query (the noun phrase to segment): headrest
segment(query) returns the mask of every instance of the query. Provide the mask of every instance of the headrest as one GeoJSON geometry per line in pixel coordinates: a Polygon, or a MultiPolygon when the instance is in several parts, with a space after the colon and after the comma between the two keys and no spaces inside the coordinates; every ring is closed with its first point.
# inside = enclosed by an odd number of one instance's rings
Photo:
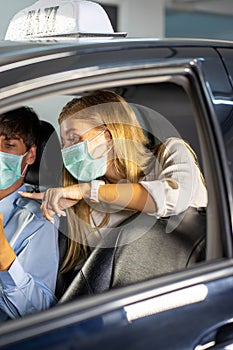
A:
{"type": "Polygon", "coordinates": [[[40,121],[40,127],[37,145],[36,161],[31,165],[30,165],[27,173],[25,177],[24,182],[33,186],[37,190],[38,190],[50,187],[56,187],[61,185],[62,165],[62,159],[60,149],[60,144],[58,136],[53,126],[49,123],[45,121],[40,121]]]}
{"type": "Polygon", "coordinates": [[[61,36],[73,34],[80,36],[87,34],[110,34],[114,33],[112,26],[107,14],[102,6],[92,1],[78,0],[38,0],[35,4],[20,11],[14,16],[9,25],[6,33],[5,40],[29,40],[35,38],[61,36]]]}
{"type": "Polygon", "coordinates": [[[150,110],[144,106],[133,103],[129,103],[134,112],[140,125],[142,128],[144,134],[148,141],[148,143],[147,147],[151,149],[155,148],[157,146],[162,143],[162,139],[155,135],[155,132],[153,132],[153,128],[151,126],[150,121],[151,123],[150,118],[151,110],[150,110]]]}

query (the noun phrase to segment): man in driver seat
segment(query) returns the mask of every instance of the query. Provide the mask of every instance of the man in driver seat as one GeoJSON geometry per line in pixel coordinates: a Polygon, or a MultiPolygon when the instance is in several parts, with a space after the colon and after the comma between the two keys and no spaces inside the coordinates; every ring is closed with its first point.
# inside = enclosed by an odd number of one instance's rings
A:
{"type": "Polygon", "coordinates": [[[25,190],[24,178],[28,169],[36,160],[36,148],[39,126],[39,120],[35,112],[26,106],[0,115],[0,239],[0,321],[10,318],[14,318],[48,308],[57,301],[54,294],[59,260],[58,245],[58,234],[56,226],[47,221],[42,215],[39,202],[22,198],[18,192],[25,190]]]}

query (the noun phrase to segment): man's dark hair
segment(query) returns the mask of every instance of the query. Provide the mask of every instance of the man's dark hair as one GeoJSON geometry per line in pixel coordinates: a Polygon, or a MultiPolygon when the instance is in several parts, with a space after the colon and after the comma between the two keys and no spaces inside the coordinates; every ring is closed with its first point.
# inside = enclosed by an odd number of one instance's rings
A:
{"type": "Polygon", "coordinates": [[[4,135],[7,139],[18,138],[22,138],[28,150],[32,146],[37,144],[38,135],[40,127],[40,122],[38,117],[34,110],[29,107],[25,106],[7,112],[0,115],[0,135],[4,135]]]}

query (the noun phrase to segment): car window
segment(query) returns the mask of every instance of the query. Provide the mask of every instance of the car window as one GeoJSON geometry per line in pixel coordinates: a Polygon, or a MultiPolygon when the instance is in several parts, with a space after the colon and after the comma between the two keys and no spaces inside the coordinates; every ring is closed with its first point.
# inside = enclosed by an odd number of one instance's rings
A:
{"type": "MultiPolygon", "coordinates": [[[[58,274],[58,294],[61,301],[70,299],[69,286],[74,280],[77,285],[78,294],[70,298],[80,298],[79,291],[81,290],[82,297],[89,297],[94,294],[106,292],[156,278],[173,273],[180,271],[186,271],[188,276],[189,268],[198,268],[206,262],[206,248],[207,236],[206,219],[209,208],[209,201],[206,209],[202,205],[193,211],[182,213],[174,217],[170,216],[159,218],[143,213],[136,213],[129,218],[126,216],[122,226],[117,225],[109,235],[99,245],[100,237],[92,249],[92,253],[86,261],[80,260],[68,274],[58,274]],[[107,274],[111,278],[105,285],[101,280],[97,287],[93,286],[91,293],[82,283],[79,272],[82,267],[87,272],[87,279],[93,280],[93,276],[103,276],[107,274]],[[102,272],[102,266],[108,266],[113,272],[112,276],[109,270],[102,272]],[[99,255],[105,263],[99,264],[95,260],[99,255]]],[[[205,171],[205,166],[197,123],[196,109],[190,96],[182,86],[174,82],[147,83],[130,84],[115,87],[106,85],[107,89],[122,96],[130,105],[136,115],[145,135],[148,139],[148,145],[151,149],[171,138],[179,138],[186,141],[190,145],[196,156],[195,160],[203,177],[203,185],[209,184],[205,171]]],[[[58,116],[65,104],[75,98],[92,93],[95,88],[82,91],[73,89],[66,93],[44,96],[35,99],[25,100],[25,104],[29,105],[37,112],[41,119],[49,121],[55,128],[59,137],[58,116]]],[[[67,248],[67,228],[62,219],[60,229],[62,238],[61,249],[67,248]]],[[[210,239],[214,239],[214,234],[210,239]]]]}
{"type": "MultiPolygon", "coordinates": [[[[152,244],[150,236],[144,242],[143,237],[146,231],[150,229],[150,234],[153,238],[153,232],[152,228],[156,221],[149,216],[144,215],[134,216],[128,223],[126,220],[123,227],[126,232],[129,227],[139,227],[138,233],[134,232],[128,233],[129,242],[123,237],[121,245],[116,259],[120,260],[115,275],[115,287],[126,285],[145,280],[168,273],[184,269],[205,260],[206,230],[205,211],[203,207],[199,208],[197,217],[191,213],[186,216],[180,215],[174,223],[172,218],[161,218],[162,227],[167,227],[167,238],[171,239],[163,242],[163,236],[160,234],[158,242],[154,243],[154,259],[153,263],[148,261],[150,253],[146,253],[148,259],[141,262],[141,271],[135,264],[137,257],[134,252],[141,247],[146,252],[149,246],[152,244]],[[121,273],[122,266],[130,266],[129,272],[126,267],[122,277],[118,278],[121,273]],[[174,240],[175,233],[172,238],[172,233],[178,226],[178,238],[174,240]],[[134,257],[134,270],[132,267],[132,257],[134,257]],[[129,243],[129,252],[126,248],[122,249],[129,243]],[[132,243],[132,252],[130,249],[130,243],[132,243]],[[189,225],[188,220],[194,222],[189,225]],[[148,275],[144,272],[148,269],[148,275]]],[[[156,84],[142,84],[111,88],[111,90],[122,96],[130,105],[133,109],[144,132],[149,141],[150,147],[153,147],[171,137],[184,139],[191,146],[197,157],[201,173],[205,176],[202,165],[202,157],[196,125],[195,118],[195,113],[190,98],[182,87],[174,83],[158,83],[156,84]]],[[[57,121],[58,116],[63,106],[69,101],[78,95],[72,94],[66,96],[55,96],[30,102],[30,104],[43,118],[49,116],[49,121],[56,125],[57,131],[59,135],[59,129],[57,121]]],[[[116,243],[110,242],[110,249],[116,243]]],[[[83,95],[80,92],[78,96],[83,95]]]]}

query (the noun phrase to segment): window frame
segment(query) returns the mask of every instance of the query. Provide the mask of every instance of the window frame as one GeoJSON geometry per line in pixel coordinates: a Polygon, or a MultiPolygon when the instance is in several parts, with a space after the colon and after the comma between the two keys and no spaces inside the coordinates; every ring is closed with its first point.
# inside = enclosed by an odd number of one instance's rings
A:
{"type": "Polygon", "coordinates": [[[229,220],[231,211],[230,203],[225,194],[231,192],[228,176],[226,155],[220,130],[216,121],[216,116],[210,94],[207,88],[201,68],[201,63],[197,60],[181,60],[177,59],[165,63],[151,64],[142,65],[142,64],[99,69],[98,67],[92,67],[89,69],[80,69],[49,75],[31,80],[25,81],[23,85],[17,84],[1,90],[0,114],[10,107],[15,109],[24,99],[30,100],[36,97],[47,96],[57,94],[77,94],[97,89],[122,87],[126,85],[148,83],[165,82],[167,81],[176,83],[184,88],[193,103],[196,117],[196,124],[204,167],[204,171],[207,183],[208,193],[210,195],[211,217],[207,215],[207,225],[208,229],[207,236],[207,260],[215,258],[228,257],[232,257],[231,220],[229,220]],[[225,232],[224,244],[222,244],[221,236],[221,232],[225,232]],[[219,202],[223,208],[219,219],[219,202]],[[213,239],[213,232],[215,232],[215,239],[213,239]],[[212,241],[217,244],[208,244],[212,241]]]}
{"type": "Polygon", "coordinates": [[[118,87],[133,84],[164,82],[174,82],[184,88],[193,103],[196,117],[196,121],[208,190],[212,192],[211,216],[208,217],[207,248],[207,258],[211,263],[197,265],[193,268],[183,271],[175,272],[166,276],[158,277],[150,281],[142,282],[135,286],[129,286],[107,294],[95,296],[82,300],[81,306],[78,301],[69,305],[62,305],[58,308],[48,310],[40,314],[36,314],[21,320],[17,320],[3,326],[0,331],[5,337],[0,341],[0,345],[7,344],[12,333],[15,341],[32,336],[31,329],[35,329],[33,334],[41,334],[46,327],[48,331],[61,326],[65,326],[91,318],[117,309],[135,302],[200,283],[204,283],[231,275],[233,270],[230,205],[227,195],[228,191],[226,159],[221,134],[215,119],[215,114],[200,66],[196,61],[185,61],[181,60],[162,64],[151,64],[139,66],[129,66],[92,71],[84,73],[80,70],[58,74],[54,80],[52,75],[42,80],[29,81],[24,83],[25,91],[20,86],[10,87],[4,91],[4,97],[0,102],[0,113],[12,108],[20,106],[22,102],[28,101],[45,96],[61,94],[76,94],[97,89],[118,87]],[[224,257],[228,260],[211,260],[224,257]],[[221,208],[219,216],[219,207],[221,208]]]}

